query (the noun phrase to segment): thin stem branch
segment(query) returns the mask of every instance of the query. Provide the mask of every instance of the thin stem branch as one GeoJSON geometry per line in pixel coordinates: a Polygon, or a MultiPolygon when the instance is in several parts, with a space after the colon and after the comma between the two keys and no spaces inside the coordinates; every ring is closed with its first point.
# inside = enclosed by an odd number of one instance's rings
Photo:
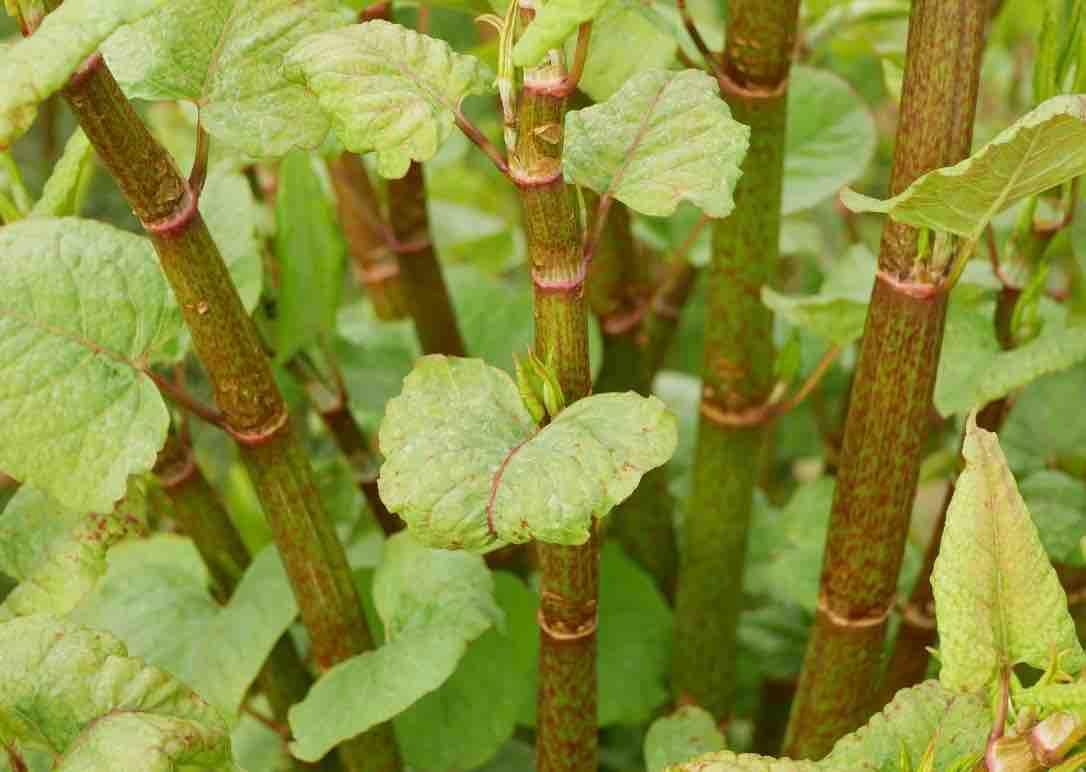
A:
{"type": "Polygon", "coordinates": [[[289,726],[268,716],[258,709],[248,699],[241,705],[242,712],[249,716],[280,737],[284,744],[288,743],[292,738],[289,726]]]}
{"type": "Polygon", "coordinates": [[[142,370],[155,384],[163,395],[176,405],[191,414],[208,424],[221,429],[225,429],[225,419],[223,413],[214,407],[204,403],[188,392],[181,384],[171,381],[150,368],[142,370]]]}
{"type": "Polygon", "coordinates": [[[565,79],[565,87],[570,94],[577,89],[584,70],[589,48],[592,29],[592,20],[579,26],[573,63],[565,79]]]}
{"type": "Polygon", "coordinates": [[[774,396],[761,405],[733,413],[723,410],[711,402],[703,400],[701,404],[701,414],[720,426],[736,428],[747,428],[766,424],[795,408],[814,390],[841,352],[841,348],[834,346],[827,350],[800,388],[790,396],[784,397],[783,383],[774,388],[774,396]]]}
{"type": "Polygon", "coordinates": [[[431,238],[429,214],[427,206],[425,177],[421,164],[412,163],[403,178],[388,181],[390,219],[394,234],[401,245],[414,245],[410,251],[403,249],[396,254],[405,304],[413,321],[417,338],[424,353],[437,353],[452,356],[466,356],[466,348],[443,271],[431,238]]]}
{"type": "Polygon", "coordinates": [[[335,195],[339,220],[351,255],[353,273],[358,281],[365,289],[380,320],[402,319],[406,314],[406,302],[403,297],[398,263],[392,245],[396,243],[395,235],[381,212],[376,192],[362,159],[354,153],[343,153],[329,160],[327,166],[335,195]]]}
{"type": "Polygon", "coordinates": [[[720,76],[721,70],[717,58],[710,49],[698,29],[696,22],[690,13],[685,0],[676,0],[678,10],[684,26],[695,46],[703,58],[705,66],[715,75],[720,76]]]}
{"type": "Polygon", "coordinates": [[[497,169],[504,175],[509,176],[509,167],[503,153],[459,110],[455,110],[454,117],[456,124],[468,139],[474,143],[494,164],[497,169]]]}

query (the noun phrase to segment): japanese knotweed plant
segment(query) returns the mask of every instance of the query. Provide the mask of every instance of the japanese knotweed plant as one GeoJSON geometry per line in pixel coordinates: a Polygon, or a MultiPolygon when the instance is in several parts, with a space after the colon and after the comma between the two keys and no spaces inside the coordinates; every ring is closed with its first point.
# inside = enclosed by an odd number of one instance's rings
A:
{"type": "Polygon", "coordinates": [[[700,709],[687,709],[656,722],[646,737],[646,757],[650,771],[707,772],[838,770],[920,771],[985,769],[1025,772],[1052,768],[1078,770],[1086,758],[1086,703],[1082,699],[1086,660],[1067,607],[1067,597],[1048,558],[995,435],[976,426],[975,412],[969,416],[963,452],[966,466],[958,478],[932,580],[939,628],[940,677],[903,690],[863,727],[840,739],[822,761],[797,761],[728,752],[710,717],[700,709]],[[1020,674],[1025,664],[1043,673],[1028,685],[1020,674]],[[691,762],[682,758],[703,752],[691,762]]]}
{"type": "MultiPolygon", "coordinates": [[[[512,6],[500,21],[499,83],[508,147],[503,155],[463,115],[462,99],[494,89],[494,77],[481,62],[438,40],[383,20],[364,22],[335,1],[25,2],[9,3],[25,35],[0,58],[0,146],[8,147],[31,126],[41,101],[62,92],[81,125],[39,202],[5,192],[3,338],[13,363],[3,379],[4,429],[0,463],[45,510],[110,513],[132,483],[152,469],[172,421],[164,397],[232,438],[267,517],[297,606],[279,595],[275,613],[244,606],[248,576],[278,567],[258,558],[234,587],[246,559],[228,529],[202,529],[224,516],[205,490],[203,520],[180,516],[203,555],[232,554],[232,570],[211,577],[192,567],[174,577],[166,565],[135,582],[126,571],[183,547],[160,537],[121,552],[138,557],[102,564],[107,540],[96,531],[71,537],[98,549],[78,592],[30,574],[8,598],[17,617],[42,614],[113,632],[187,682],[196,682],[228,725],[235,721],[248,686],[297,609],[305,624],[318,685],[290,711],[291,750],[304,761],[316,761],[341,743],[339,763],[350,769],[397,769],[419,744],[393,736],[389,723],[449,679],[467,644],[501,621],[480,557],[435,552],[424,545],[480,551],[533,539],[543,544],[540,751],[542,767],[595,765],[596,522],[633,491],[643,473],[666,462],[676,443],[675,419],[657,398],[626,394],[589,395],[587,323],[581,288],[609,209],[616,201],[648,215],[667,216],[684,200],[716,218],[728,215],[748,130],[733,120],[714,80],[703,72],[649,69],[632,76],[604,103],[567,114],[566,102],[584,71],[595,4],[555,2],[536,9],[512,6]],[[519,190],[526,221],[536,305],[535,347],[518,382],[478,360],[422,358],[381,427],[382,497],[413,532],[390,540],[373,585],[384,645],[363,616],[345,552],[314,486],[312,471],[263,349],[273,348],[277,365],[308,355],[332,326],[344,251],[327,236],[328,213],[303,155],[332,136],[350,152],[373,153],[378,173],[396,179],[435,154],[456,124],[519,190]],[[269,332],[249,319],[260,294],[264,225],[243,174],[251,159],[282,159],[276,236],[281,314],[269,332]],[[147,238],[78,217],[90,148],[116,181],[147,238]],[[168,615],[149,627],[137,605],[165,585],[191,595],[196,624],[186,651],[159,647],[168,615]],[[158,124],[153,134],[128,99],[190,102],[198,112],[188,141],[158,124]],[[203,364],[217,407],[204,406],[184,388],[181,364],[191,349],[203,364]],[[600,194],[593,229],[585,233],[569,180],[600,194]],[[223,659],[248,615],[259,615],[262,631],[240,647],[244,668],[223,659]],[[557,49],[579,29],[569,72],[557,49]],[[60,393],[80,395],[60,410],[47,408],[60,393]],[[212,584],[229,601],[220,613],[209,595],[212,584]],[[360,702],[343,711],[345,692],[360,702]]],[[[23,768],[35,728],[3,738],[13,766],[23,768]]],[[[179,467],[158,480],[165,490],[191,482],[193,460],[182,455],[179,467]]],[[[214,767],[220,756],[200,753],[182,762],[214,767]]],[[[52,545],[43,546],[42,560],[55,561],[52,545]]]]}
{"type": "MultiPolygon", "coordinates": [[[[908,3],[842,4],[805,37],[800,4],[781,3],[769,28],[761,4],[733,2],[727,32],[711,12],[613,0],[444,1],[444,11],[321,0],[7,0],[23,38],[0,46],[0,702],[0,769],[424,770],[528,768],[516,731],[534,733],[536,768],[579,771],[633,764],[613,747],[665,705],[672,615],[652,579],[606,533],[613,512],[684,446],[681,420],[650,390],[688,295],[697,318],[698,233],[715,219],[709,335],[753,322],[759,335],[677,352],[751,377],[750,404],[703,404],[718,424],[777,419],[813,388],[832,357],[789,399],[770,384],[770,311],[843,349],[860,337],[867,309],[905,344],[912,340],[895,312],[954,294],[941,373],[914,371],[904,348],[881,358],[892,377],[932,385],[940,413],[961,415],[1086,356],[1081,337],[1027,286],[1021,313],[1033,332],[1012,352],[990,345],[991,290],[963,268],[995,216],[1083,172],[1083,102],[1061,92],[1074,46],[1044,47],[1038,107],[964,162],[972,111],[957,91],[933,107],[914,84],[934,59],[963,72],[975,63],[977,5],[914,3],[925,41],[945,44],[908,57],[903,114],[918,150],[884,202],[846,194],[849,205],[915,231],[888,271],[857,244],[834,266],[821,294],[801,297],[772,289],[777,237],[794,258],[794,216],[855,181],[875,149],[874,125],[844,80],[807,66],[789,68],[794,43],[821,45],[842,13],[903,19],[908,3]],[[42,178],[23,184],[18,140],[54,124],[62,98],[79,124],[42,178]],[[490,215],[483,238],[452,239],[465,214],[443,197],[460,176],[490,215]],[[653,283],[654,249],[677,253],[666,281],[645,305],[627,309],[606,281],[653,283]],[[497,32],[493,44],[457,51],[443,26],[448,9],[478,15],[497,32]],[[107,171],[136,220],[101,214],[95,168],[107,171]],[[610,336],[602,370],[594,389],[592,311],[610,336]],[[459,269],[479,251],[498,253],[492,277],[459,269]],[[726,42],[723,60],[709,53],[691,15],[726,42]],[[510,556],[539,586],[491,567],[510,556]],[[366,302],[344,281],[350,253],[366,302]],[[824,142],[834,133],[840,153],[828,162],[824,142]]],[[[742,537],[687,585],[725,624],[697,630],[701,610],[688,614],[682,644],[718,652],[673,680],[684,707],[650,727],[644,751],[652,771],[712,750],[690,768],[955,769],[986,759],[992,769],[1079,764],[1081,651],[1069,635],[1064,601],[992,437],[969,423],[965,461],[934,582],[942,639],[940,680],[911,688],[818,764],[729,756],[720,721],[745,701],[750,651],[749,597],[737,583],[742,537]],[[1036,684],[1016,675],[1020,663],[1045,672],[1036,684]]],[[[707,444],[701,476],[737,486],[760,519],[758,442],[728,443],[730,460],[707,444]]],[[[828,584],[853,522],[812,523],[803,516],[833,488],[822,478],[793,497],[783,538],[829,537],[828,584]]],[[[880,609],[890,608],[895,541],[866,529],[858,565],[877,552],[880,609]]],[[[768,559],[775,592],[813,584],[810,549],[768,559]]],[[[840,734],[867,719],[858,703],[819,724],[827,704],[805,686],[806,725],[840,734]]],[[[873,667],[819,682],[833,696],[875,692],[873,667]]],[[[942,316],[927,313],[923,351],[934,362],[942,316]]],[[[860,452],[841,475],[884,470],[860,452]]],[[[703,494],[698,519],[714,523],[713,495],[703,494]]],[[[914,417],[928,416],[921,388],[908,401],[914,417]]],[[[919,466],[917,446],[900,468],[919,466]]]]}

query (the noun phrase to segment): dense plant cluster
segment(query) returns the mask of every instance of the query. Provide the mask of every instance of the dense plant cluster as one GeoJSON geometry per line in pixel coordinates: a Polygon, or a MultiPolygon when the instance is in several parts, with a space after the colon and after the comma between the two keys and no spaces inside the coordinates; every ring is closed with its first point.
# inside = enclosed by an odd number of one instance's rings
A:
{"type": "Polygon", "coordinates": [[[1086,3],[1082,0],[422,0],[7,0],[0,80],[0,772],[249,770],[633,772],[1078,770],[1086,765],[1086,433],[1079,401],[1086,388],[1086,226],[1078,179],[1086,170],[1086,3]]]}

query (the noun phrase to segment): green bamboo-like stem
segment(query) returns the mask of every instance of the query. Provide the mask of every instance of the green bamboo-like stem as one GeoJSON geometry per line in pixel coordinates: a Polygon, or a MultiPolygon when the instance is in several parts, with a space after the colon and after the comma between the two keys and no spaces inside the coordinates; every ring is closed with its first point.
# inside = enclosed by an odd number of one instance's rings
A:
{"type": "MultiPolygon", "coordinates": [[[[192,448],[172,430],[154,468],[157,483],[169,502],[170,513],[182,531],[191,538],[207,567],[213,582],[213,594],[220,603],[226,603],[233,594],[245,571],[251,563],[251,555],[216,493],[196,463],[192,448]]],[[[273,716],[277,721],[284,722],[290,707],[304,698],[312,683],[312,677],[301,660],[289,635],[285,634],[276,644],[258,678],[258,687],[268,700],[273,716]]],[[[321,769],[332,770],[340,768],[334,753],[321,762],[321,769]]],[[[295,761],[295,768],[304,769],[312,767],[295,761]]]]}
{"type": "Polygon", "coordinates": [[[361,158],[353,153],[345,152],[327,162],[329,175],[335,194],[339,219],[352,260],[352,268],[356,278],[365,288],[378,318],[385,320],[401,319],[406,315],[406,306],[400,281],[398,261],[389,246],[390,228],[383,218],[379,202],[366,168],[361,158]]]}
{"type": "MultiPolygon", "coordinates": [[[[528,252],[534,282],[535,354],[554,367],[568,405],[589,394],[591,387],[580,226],[572,192],[565,185],[561,171],[562,130],[565,108],[565,90],[554,86],[563,83],[564,71],[557,65],[526,70],[518,107],[517,142],[509,172],[519,188],[528,252]]],[[[541,576],[539,622],[541,634],[537,723],[536,767],[539,772],[594,772],[597,768],[597,719],[596,635],[598,586],[598,551],[595,536],[582,546],[537,544],[541,576]]]]}
{"type": "MultiPolygon", "coordinates": [[[[954,480],[950,481],[931,537],[925,551],[923,562],[905,606],[890,657],[881,679],[879,693],[874,709],[879,710],[888,703],[898,691],[921,682],[926,677],[930,656],[929,649],[936,644],[936,622],[934,612],[934,598],[930,580],[939,550],[947,512],[954,490],[954,480]]],[[[1012,288],[1004,288],[998,298],[995,316],[997,335],[1003,348],[1013,348],[1009,322],[1014,306],[1020,293],[1012,288]]],[[[1009,412],[1009,399],[1004,398],[991,402],[979,411],[977,417],[978,426],[994,433],[999,432],[1009,412]]]]}
{"type": "MultiPolygon", "coordinates": [[[[951,481],[931,540],[926,549],[923,563],[912,589],[894,642],[890,659],[882,677],[877,708],[887,704],[897,691],[920,682],[926,674],[930,657],[929,649],[936,644],[936,632],[933,595],[930,580],[939,548],[947,510],[955,486],[951,481]]],[[[1004,350],[1013,349],[1016,344],[1012,321],[1015,308],[1021,294],[1019,287],[1003,286],[998,296],[993,320],[997,339],[1004,350]]],[[[1013,256],[1023,269],[1035,268],[1038,259],[1055,234],[1055,230],[1036,230],[1030,221],[1028,233],[1012,246],[1013,256]]],[[[986,405],[977,414],[977,425],[996,434],[1000,431],[1010,410],[1010,400],[1005,396],[986,405]]]]}
{"type": "Polygon", "coordinates": [[[406,175],[399,180],[388,180],[390,222],[397,242],[394,248],[397,254],[401,284],[409,313],[413,320],[418,340],[424,353],[438,353],[453,356],[466,356],[466,350],[435,248],[432,242],[426,198],[426,187],[421,164],[412,163],[406,175]]]}
{"type": "Polygon", "coordinates": [[[729,21],[720,81],[722,93],[737,120],[751,127],[751,143],[735,193],[736,208],[730,217],[714,224],[712,261],[708,273],[703,376],[702,417],[699,422],[692,495],[687,511],[676,601],[676,631],[673,661],[673,687],[678,701],[697,703],[723,722],[729,717],[735,693],[735,652],[737,624],[742,602],[741,584],[753,493],[759,472],[757,460],[762,456],[764,427],[725,427],[709,417],[711,412],[738,413],[766,403],[773,385],[772,315],[760,300],[760,289],[772,280],[778,253],[788,80],[798,20],[799,0],[765,3],[758,0],[734,0],[729,3],[729,21]]]}
{"type": "MultiPolygon", "coordinates": [[[[594,249],[586,280],[585,300],[591,311],[599,318],[603,339],[603,360],[601,370],[594,384],[594,391],[603,392],[631,389],[644,393],[648,386],[639,383],[639,349],[636,338],[639,317],[649,289],[648,270],[634,243],[628,209],[619,202],[613,202],[608,208],[609,213],[594,249]]],[[[600,197],[592,191],[583,191],[584,203],[590,218],[585,230],[590,231],[596,227],[595,219],[599,216],[600,197]]]]}
{"type": "MultiPolygon", "coordinates": [[[[587,272],[586,302],[599,319],[603,337],[603,363],[594,387],[595,392],[635,391],[643,395],[651,394],[652,376],[644,363],[640,322],[649,304],[651,291],[650,269],[645,255],[638,255],[632,234],[628,208],[615,201],[611,206],[587,272]]],[[[674,502],[668,491],[666,469],[658,468],[647,473],[634,493],[607,517],[607,534],[621,544],[628,555],[652,575],[665,595],[672,598],[677,571],[678,553],[672,517],[674,502]]],[[[599,196],[589,191],[584,193],[586,208],[593,218],[599,216],[599,196]]],[[[594,221],[589,221],[588,228],[594,228],[594,221]]]]}
{"type": "Polygon", "coordinates": [[[183,533],[190,537],[208,569],[213,585],[213,594],[222,604],[228,601],[251,562],[251,556],[240,535],[214,490],[196,463],[193,449],[172,429],[154,467],[156,481],[169,502],[171,514],[183,533]]]}
{"type": "MultiPolygon", "coordinates": [[[[892,607],[928,424],[946,312],[946,294],[940,287],[916,282],[911,270],[917,253],[917,232],[889,220],[884,227],[878,278],[873,291],[853,383],[823,565],[819,603],[785,743],[784,754],[798,759],[824,756],[838,738],[862,723],[873,709],[887,619],[892,607]]],[[[902,100],[890,187],[893,196],[926,171],[958,161],[969,151],[987,6],[986,0],[916,0],[911,12],[902,100]]]]}
{"type": "MultiPolygon", "coordinates": [[[[73,76],[64,93],[104,166],[108,169],[149,236],[190,331],[196,353],[206,369],[227,430],[233,435],[273,532],[310,638],[314,659],[320,671],[373,646],[342,547],[318,497],[309,463],[295,434],[254,325],[242,305],[219,252],[197,209],[194,196],[171,158],[149,132],[123,94],[100,55],[94,55],[73,76]]],[[[389,725],[381,725],[340,747],[349,769],[400,769],[399,755],[389,725]]]]}
{"type": "MultiPolygon", "coordinates": [[[[396,253],[401,288],[407,310],[414,323],[417,338],[424,353],[466,357],[466,350],[432,238],[426,199],[426,184],[421,164],[412,162],[405,177],[387,182],[389,218],[393,234],[392,249],[396,253]]],[[[392,3],[374,7],[364,18],[391,20],[392,3]]]]}

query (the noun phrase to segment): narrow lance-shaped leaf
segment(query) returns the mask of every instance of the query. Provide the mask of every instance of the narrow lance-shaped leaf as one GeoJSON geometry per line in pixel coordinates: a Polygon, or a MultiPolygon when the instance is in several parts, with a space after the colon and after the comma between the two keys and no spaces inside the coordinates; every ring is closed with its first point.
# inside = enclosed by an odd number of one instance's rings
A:
{"type": "Polygon", "coordinates": [[[842,192],[842,201],[854,212],[880,212],[906,224],[952,233],[973,240],[978,239],[992,218],[1016,202],[1059,185],[1086,172],[1086,95],[1064,95],[1048,100],[1020,119],[967,159],[953,166],[935,170],[924,175],[895,197],[881,201],[849,191],[842,192]]]}
{"type": "Polygon", "coordinates": [[[18,753],[43,750],[55,760],[53,770],[71,772],[110,769],[138,769],[150,772],[168,772],[177,768],[234,772],[228,730],[219,713],[171,676],[128,656],[124,646],[112,636],[38,614],[0,625],[0,744],[18,753]]]}
{"type": "Polygon", "coordinates": [[[1047,557],[994,434],[977,427],[974,413],[969,418],[963,452],[966,465],[956,484],[932,578],[940,640],[941,682],[953,691],[974,692],[993,682],[1000,669],[1023,662],[1045,670],[1055,652],[1064,652],[1063,666],[1076,673],[1086,661],[1067,607],[1066,596],[1047,557]]]}
{"type": "Polygon", "coordinates": [[[378,171],[387,178],[401,178],[412,161],[428,161],[451,132],[460,101],[467,95],[491,92],[493,76],[476,58],[454,52],[447,43],[382,20],[378,20],[312,36],[302,41],[287,55],[286,70],[289,76],[304,81],[309,90],[317,94],[322,109],[330,115],[337,135],[346,148],[357,153],[376,151],[378,171]]]}
{"type": "Polygon", "coordinates": [[[32,208],[30,217],[61,217],[78,215],[80,201],[90,174],[93,170],[94,156],[90,142],[82,130],[77,128],[68,141],[61,157],[55,166],[43,189],[41,197],[32,208]]]}
{"type": "Polygon", "coordinates": [[[137,20],[164,4],[165,0],[68,0],[44,19],[34,34],[23,39],[0,54],[0,149],[8,147],[26,131],[34,121],[38,105],[62,87],[85,59],[96,51],[100,44],[120,26],[137,20]]]}
{"type": "Polygon", "coordinates": [[[345,266],[345,247],[339,234],[331,207],[308,154],[297,150],[280,164],[276,204],[276,252],[280,265],[280,285],[278,297],[276,327],[276,356],[279,361],[284,361],[334,328],[345,266]]]}
{"type": "Polygon", "coordinates": [[[140,22],[122,29],[103,47],[104,56],[129,97],[154,100],[189,100],[199,105],[203,124],[212,136],[255,157],[283,155],[295,148],[314,148],[322,142],[328,130],[328,120],[319,110],[313,95],[300,85],[286,80],[281,63],[289,49],[305,37],[344,24],[350,18],[335,0],[176,0],[140,22]]]}
{"type": "Polygon", "coordinates": [[[537,65],[550,49],[561,49],[563,43],[580,25],[593,19],[608,0],[549,0],[538,7],[534,17],[513,48],[513,63],[519,67],[531,67],[537,65]]]}
{"type": "Polygon", "coordinates": [[[725,101],[720,98],[718,82],[703,72],[691,69],[678,72],[651,70],[634,77],[606,102],[567,114],[563,164],[567,180],[618,200],[640,213],[656,216],[670,216],[682,200],[689,201],[712,217],[727,217],[734,205],[732,195],[749,142],[750,129],[734,120],[725,101]]]}
{"type": "Polygon", "coordinates": [[[381,497],[392,512],[400,514],[417,538],[433,546],[479,550],[536,539],[559,544],[582,544],[588,539],[593,518],[602,517],[632,493],[644,473],[666,462],[678,443],[675,419],[660,400],[631,393],[595,395],[572,404],[540,431],[521,401],[516,385],[506,373],[479,360],[426,356],[405,380],[403,392],[388,403],[380,434],[380,447],[386,458],[379,480],[381,497]]]}
{"type": "Polygon", "coordinates": [[[502,619],[502,613],[493,600],[493,578],[480,557],[465,553],[426,549],[404,531],[386,541],[384,557],[374,577],[374,601],[385,628],[386,642],[377,649],[346,660],[325,673],[303,701],[289,710],[289,723],[296,740],[290,748],[299,759],[317,761],[335,745],[401,713],[425,695],[440,687],[453,673],[470,643],[502,619]]]}
{"type": "Polygon", "coordinates": [[[147,240],[103,224],[74,219],[29,219],[0,229],[0,362],[0,467],[17,479],[36,486],[68,508],[106,513],[125,492],[129,475],[149,471],[166,436],[169,414],[155,386],[142,371],[151,357],[174,339],[180,328],[180,314],[147,240]]]}

